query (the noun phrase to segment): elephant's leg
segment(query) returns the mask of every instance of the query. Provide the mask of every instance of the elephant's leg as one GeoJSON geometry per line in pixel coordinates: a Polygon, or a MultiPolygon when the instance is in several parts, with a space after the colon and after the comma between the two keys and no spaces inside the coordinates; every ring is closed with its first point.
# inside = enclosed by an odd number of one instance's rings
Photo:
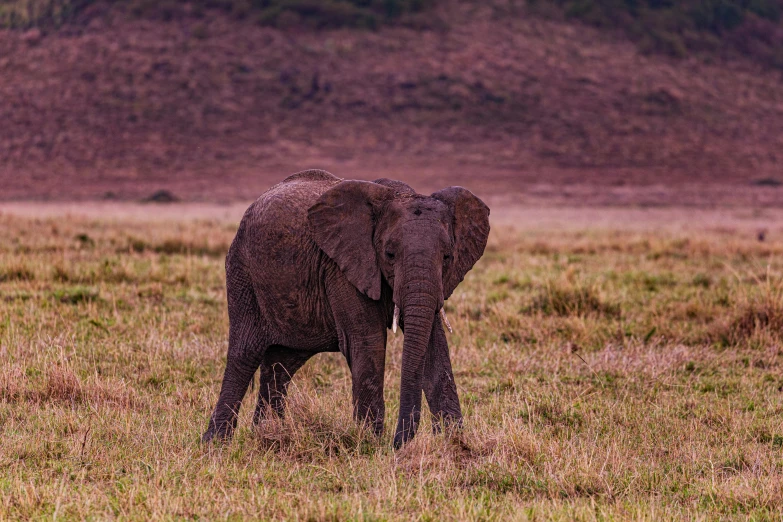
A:
{"type": "Polygon", "coordinates": [[[350,366],[352,377],[353,412],[355,419],[359,422],[364,422],[371,426],[375,434],[380,436],[383,431],[385,408],[383,395],[385,360],[385,346],[386,342],[384,330],[382,338],[370,339],[365,339],[353,349],[350,366]]]}
{"type": "Polygon", "coordinates": [[[242,400],[267,346],[263,336],[262,322],[258,306],[252,286],[241,272],[227,270],[227,289],[229,320],[229,342],[226,367],[217,404],[210,420],[208,428],[202,437],[202,442],[208,442],[214,438],[229,439],[233,434],[242,400]]]}
{"type": "Polygon", "coordinates": [[[383,395],[386,345],[386,307],[383,301],[371,301],[357,291],[343,276],[333,279],[328,287],[329,303],[334,317],[338,338],[339,349],[346,358],[351,371],[352,381],[353,415],[357,421],[369,424],[377,435],[382,434],[385,411],[383,395]]]}
{"type": "Polygon", "coordinates": [[[288,385],[296,371],[304,365],[316,352],[309,352],[297,351],[278,345],[273,345],[266,350],[260,368],[259,390],[258,401],[253,418],[253,422],[256,426],[263,416],[266,408],[269,407],[280,416],[283,412],[284,402],[288,385]]]}
{"type": "Polygon", "coordinates": [[[447,426],[462,427],[462,415],[451,365],[446,337],[439,315],[433,323],[433,329],[430,339],[430,345],[426,355],[423,385],[424,393],[433,417],[433,431],[438,432],[441,428],[441,422],[447,426]]]}
{"type": "MultiPolygon", "coordinates": [[[[226,367],[217,404],[210,420],[208,428],[202,437],[202,442],[208,442],[214,438],[225,439],[230,439],[235,429],[242,400],[258,365],[256,358],[243,355],[233,355],[229,349],[226,367]]],[[[251,344],[250,339],[243,339],[245,346],[255,351],[260,350],[251,344]]]]}

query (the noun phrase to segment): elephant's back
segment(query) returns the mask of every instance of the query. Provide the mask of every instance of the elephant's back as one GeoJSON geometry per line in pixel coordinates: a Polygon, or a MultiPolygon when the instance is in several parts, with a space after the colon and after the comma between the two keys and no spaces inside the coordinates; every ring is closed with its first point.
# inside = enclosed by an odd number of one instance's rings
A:
{"type": "Polygon", "coordinates": [[[307,211],[325,191],[342,181],[341,179],[324,170],[305,170],[289,176],[263,193],[247,210],[242,221],[248,232],[255,230],[262,230],[292,233],[302,233],[306,228],[307,211]]]}
{"type": "Polygon", "coordinates": [[[294,182],[309,181],[315,182],[319,181],[336,182],[342,181],[342,179],[335,176],[327,171],[319,169],[310,169],[298,172],[289,176],[280,183],[283,184],[294,182]]]}

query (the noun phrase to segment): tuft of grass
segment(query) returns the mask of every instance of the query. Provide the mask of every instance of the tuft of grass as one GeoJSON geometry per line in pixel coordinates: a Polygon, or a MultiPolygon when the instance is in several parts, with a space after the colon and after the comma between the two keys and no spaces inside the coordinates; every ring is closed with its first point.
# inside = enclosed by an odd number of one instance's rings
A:
{"type": "Polygon", "coordinates": [[[10,364],[0,367],[0,401],[7,404],[32,405],[40,409],[55,405],[77,408],[88,406],[94,407],[133,408],[139,405],[137,394],[125,383],[110,379],[95,377],[86,380],[79,378],[72,366],[67,362],[60,360],[49,363],[43,372],[34,366],[29,366],[25,369],[16,364],[10,364]]]}
{"type": "Polygon", "coordinates": [[[620,313],[620,307],[614,304],[610,304],[601,300],[594,288],[588,286],[572,285],[574,286],[549,285],[540,290],[538,294],[534,296],[530,309],[548,315],[555,315],[563,317],[572,316],[583,316],[592,314],[610,317],[618,317],[620,313]]]}
{"type": "Polygon", "coordinates": [[[56,366],[47,370],[46,383],[41,395],[41,399],[50,401],[54,401],[70,403],[83,401],[84,397],[84,392],[81,383],[75,374],[72,369],[56,366]]]}
{"type": "Polygon", "coordinates": [[[180,237],[176,238],[168,238],[157,244],[152,244],[142,239],[131,237],[128,241],[127,247],[118,249],[118,253],[129,250],[139,253],[147,251],[151,251],[156,253],[174,255],[192,255],[214,257],[225,257],[229,247],[228,243],[218,243],[214,244],[197,242],[180,237]]]}
{"type": "Polygon", "coordinates": [[[55,299],[62,303],[69,304],[78,304],[84,302],[88,302],[98,298],[99,293],[96,289],[78,286],[55,290],[52,294],[55,299]]]}
{"type": "Polygon", "coordinates": [[[22,264],[16,264],[16,265],[0,268],[0,283],[16,281],[32,281],[36,278],[34,272],[22,264]]]}
{"type": "Polygon", "coordinates": [[[699,287],[708,288],[712,285],[713,281],[707,274],[699,273],[694,276],[692,280],[692,284],[699,287]]]}
{"type": "Polygon", "coordinates": [[[732,321],[728,333],[728,338],[732,344],[737,344],[751,338],[755,335],[761,332],[765,332],[779,340],[783,334],[783,302],[765,302],[760,302],[750,303],[741,307],[732,321]]]}
{"type": "Polygon", "coordinates": [[[764,341],[768,340],[777,344],[783,341],[783,294],[783,284],[777,288],[770,286],[766,286],[766,291],[759,296],[744,296],[736,305],[730,316],[724,321],[716,325],[713,332],[719,341],[725,345],[740,345],[756,339],[764,341]]]}
{"type": "Polygon", "coordinates": [[[77,240],[82,245],[86,247],[91,247],[95,245],[95,241],[86,233],[80,233],[75,236],[75,240],[77,240]]]}
{"type": "Polygon", "coordinates": [[[274,453],[283,458],[292,458],[300,461],[313,462],[326,461],[341,456],[350,455],[355,456],[370,455],[384,447],[368,425],[354,422],[349,412],[337,404],[324,408],[324,401],[296,392],[287,402],[287,409],[285,416],[279,416],[270,410],[256,428],[254,434],[260,448],[274,453]]]}

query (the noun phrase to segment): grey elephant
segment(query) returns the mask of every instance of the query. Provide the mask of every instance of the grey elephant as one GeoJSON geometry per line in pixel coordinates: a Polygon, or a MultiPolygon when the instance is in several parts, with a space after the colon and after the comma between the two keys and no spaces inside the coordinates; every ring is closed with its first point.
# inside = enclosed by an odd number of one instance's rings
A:
{"type": "Polygon", "coordinates": [[[354,415],[357,420],[370,423],[377,435],[383,432],[384,407],[383,392],[387,328],[400,326],[404,332],[399,415],[393,443],[396,449],[413,437],[420,419],[423,390],[432,414],[436,431],[442,424],[461,426],[462,416],[443,327],[443,304],[484,252],[489,232],[489,208],[467,189],[453,186],[424,197],[402,182],[384,179],[371,182],[340,179],[323,170],[307,170],[290,176],[263,194],[245,213],[226,258],[227,299],[230,325],[227,361],[219,398],[202,441],[230,438],[236,426],[239,407],[255,371],[260,368],[259,396],[253,420],[255,425],[268,410],[281,414],[287,386],[295,372],[311,357],[320,352],[342,352],[351,371],[354,415]]]}

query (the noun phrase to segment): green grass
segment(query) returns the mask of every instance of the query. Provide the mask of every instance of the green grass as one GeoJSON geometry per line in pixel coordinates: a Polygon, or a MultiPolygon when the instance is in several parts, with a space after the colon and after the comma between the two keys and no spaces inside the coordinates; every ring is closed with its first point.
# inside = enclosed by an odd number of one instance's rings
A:
{"type": "MultiPolygon", "coordinates": [[[[378,441],[350,419],[350,376],[339,354],[315,356],[295,377],[286,418],[265,421],[256,433],[249,426],[255,397],[246,397],[236,438],[225,446],[201,446],[199,441],[220,388],[227,336],[222,252],[232,239],[236,224],[207,221],[164,224],[70,218],[26,219],[0,214],[0,327],[0,519],[61,518],[158,518],[351,520],[660,519],[778,519],[783,503],[782,244],[725,232],[688,237],[665,232],[516,230],[494,227],[485,256],[448,301],[447,311],[455,332],[449,338],[456,379],[465,415],[463,432],[433,437],[427,420],[413,443],[394,453],[389,431],[378,441]]],[[[386,379],[387,429],[393,426],[397,410],[402,335],[390,336],[386,379]]]]}

